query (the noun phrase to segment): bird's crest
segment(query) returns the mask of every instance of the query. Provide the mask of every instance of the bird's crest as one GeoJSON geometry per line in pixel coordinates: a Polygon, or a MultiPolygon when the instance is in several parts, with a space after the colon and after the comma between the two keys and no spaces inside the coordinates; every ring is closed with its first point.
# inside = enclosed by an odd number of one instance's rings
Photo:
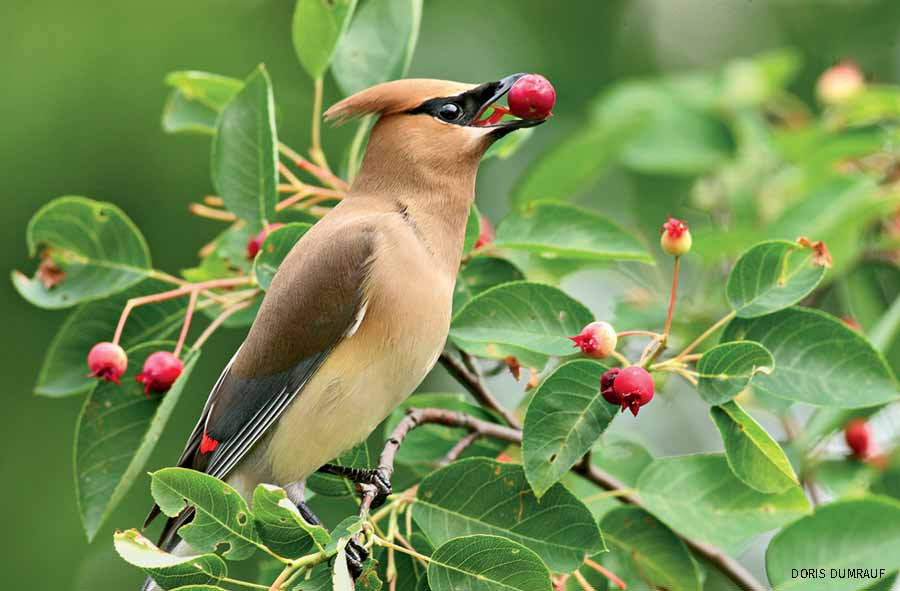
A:
{"type": "Polygon", "coordinates": [[[354,94],[331,106],[325,113],[326,120],[339,124],[355,118],[372,114],[386,115],[408,111],[431,99],[454,96],[473,89],[476,85],[449,81],[430,79],[402,79],[377,85],[354,94]]]}

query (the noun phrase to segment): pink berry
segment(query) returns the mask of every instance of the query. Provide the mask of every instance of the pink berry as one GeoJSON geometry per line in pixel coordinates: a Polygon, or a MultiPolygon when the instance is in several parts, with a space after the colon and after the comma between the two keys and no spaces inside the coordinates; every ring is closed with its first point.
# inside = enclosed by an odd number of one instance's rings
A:
{"type": "Polygon", "coordinates": [[[664,251],[673,256],[681,256],[690,251],[692,244],[692,238],[687,225],[684,221],[679,220],[669,216],[668,221],[662,226],[661,245],[664,251]]]}
{"type": "Polygon", "coordinates": [[[580,348],[585,355],[600,359],[607,357],[615,350],[617,343],[617,334],[615,330],[608,322],[597,321],[588,324],[582,330],[580,334],[569,338],[575,343],[575,347],[580,348]]]}
{"type": "Polygon", "coordinates": [[[171,352],[159,351],[148,356],[141,372],[134,378],[139,382],[143,383],[145,393],[149,395],[150,391],[161,392],[166,392],[181,374],[183,369],[183,362],[171,352]]]}
{"type": "Polygon", "coordinates": [[[816,94],[822,103],[828,105],[837,105],[845,102],[860,92],[865,84],[864,76],[857,66],[852,61],[844,61],[824,71],[816,85],[816,94]]]}
{"type": "Polygon", "coordinates": [[[474,246],[474,249],[479,249],[492,243],[496,235],[495,230],[490,221],[483,215],[480,218],[480,234],[474,246]]]}
{"type": "Polygon", "coordinates": [[[273,223],[262,230],[254,237],[249,240],[247,246],[247,255],[248,259],[254,259],[260,250],[261,246],[268,234],[284,225],[281,223],[273,223]]]}
{"type": "Polygon", "coordinates": [[[637,416],[640,407],[644,406],[652,400],[654,393],[654,385],[652,377],[645,369],[639,366],[630,366],[621,370],[615,378],[613,385],[613,390],[621,399],[621,408],[623,413],[626,408],[631,411],[633,415],[637,416]]]}
{"type": "Polygon", "coordinates": [[[615,379],[620,372],[620,368],[613,368],[604,373],[601,378],[601,394],[607,402],[618,407],[622,404],[622,397],[615,391],[613,387],[615,379]]]}
{"type": "Polygon", "coordinates": [[[866,421],[861,419],[855,419],[850,421],[845,425],[844,432],[845,441],[851,450],[854,457],[858,459],[865,459],[871,455],[873,450],[873,446],[871,429],[866,421]]]}
{"type": "Polygon", "coordinates": [[[90,371],[89,377],[94,377],[119,384],[121,375],[126,371],[128,359],[126,353],[119,345],[108,342],[100,342],[93,346],[88,355],[87,360],[90,371]]]}
{"type": "Polygon", "coordinates": [[[508,103],[512,114],[525,119],[544,119],[550,116],[556,97],[555,91],[551,83],[545,77],[535,74],[528,74],[518,79],[513,85],[508,95],[508,103]]]}

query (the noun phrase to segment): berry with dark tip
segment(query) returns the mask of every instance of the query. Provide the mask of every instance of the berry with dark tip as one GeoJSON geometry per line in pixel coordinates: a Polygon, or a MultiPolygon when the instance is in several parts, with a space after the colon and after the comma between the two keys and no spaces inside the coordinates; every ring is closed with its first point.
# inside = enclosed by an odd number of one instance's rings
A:
{"type": "Polygon", "coordinates": [[[616,406],[620,406],[622,403],[622,397],[615,391],[613,386],[615,379],[620,372],[620,368],[613,368],[604,373],[601,378],[601,394],[607,402],[616,406]]]}
{"type": "Polygon", "coordinates": [[[108,342],[101,342],[93,346],[88,355],[87,361],[90,372],[89,376],[119,384],[121,375],[127,370],[127,356],[125,352],[119,345],[108,342]]]}
{"type": "Polygon", "coordinates": [[[575,347],[580,348],[585,355],[600,359],[607,357],[615,350],[617,343],[617,334],[615,330],[609,323],[601,321],[596,321],[590,323],[583,328],[580,334],[568,338],[575,343],[575,347]]]}
{"type": "Polygon", "coordinates": [[[615,378],[613,385],[613,390],[621,399],[621,409],[622,413],[627,408],[636,417],[640,408],[650,402],[654,395],[654,382],[648,371],[642,367],[634,365],[621,370],[615,378]]]}
{"type": "Polygon", "coordinates": [[[869,425],[865,420],[859,419],[855,419],[850,421],[845,425],[844,432],[845,441],[852,452],[853,456],[860,460],[868,458],[873,453],[873,437],[869,425]]]}
{"type": "Polygon", "coordinates": [[[166,392],[181,374],[183,369],[183,362],[171,352],[163,351],[158,351],[147,357],[141,372],[134,378],[144,385],[144,390],[146,395],[152,391],[157,392],[166,392]]]}
{"type": "Polygon", "coordinates": [[[511,114],[528,120],[545,119],[550,116],[556,97],[555,91],[551,83],[545,77],[535,74],[528,74],[516,80],[508,94],[508,102],[511,114]]]}
{"type": "Polygon", "coordinates": [[[681,256],[690,251],[692,244],[692,238],[687,225],[684,221],[679,220],[669,216],[668,221],[662,226],[660,243],[665,252],[673,256],[681,256]]]}
{"type": "Polygon", "coordinates": [[[273,231],[283,226],[283,223],[272,223],[261,231],[254,237],[249,240],[247,246],[247,259],[254,259],[258,253],[266,237],[273,231]]]}

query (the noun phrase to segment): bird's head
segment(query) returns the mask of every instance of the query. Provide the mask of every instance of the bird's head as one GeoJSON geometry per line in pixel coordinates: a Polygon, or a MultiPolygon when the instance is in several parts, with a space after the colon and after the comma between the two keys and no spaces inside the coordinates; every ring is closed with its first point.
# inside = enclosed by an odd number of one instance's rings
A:
{"type": "Polygon", "coordinates": [[[458,167],[460,162],[478,161],[492,143],[510,132],[542,123],[546,119],[522,119],[506,114],[506,109],[492,109],[524,74],[516,74],[499,80],[478,85],[431,79],[403,79],[377,85],[357,93],[337,103],[326,111],[325,116],[328,120],[340,123],[351,119],[368,115],[379,115],[379,120],[372,132],[367,149],[367,154],[374,151],[382,158],[399,159],[408,164],[419,163],[438,168],[458,167]],[[498,115],[490,116],[498,112],[506,115],[501,119],[498,115]]]}

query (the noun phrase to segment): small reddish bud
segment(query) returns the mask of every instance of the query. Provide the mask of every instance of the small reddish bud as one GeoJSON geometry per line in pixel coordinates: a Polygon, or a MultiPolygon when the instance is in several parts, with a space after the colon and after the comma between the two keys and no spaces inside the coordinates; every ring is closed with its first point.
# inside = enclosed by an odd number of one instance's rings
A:
{"type": "Polygon", "coordinates": [[[266,227],[255,236],[248,241],[247,248],[247,259],[254,259],[260,250],[261,246],[268,234],[284,225],[283,223],[273,223],[266,227]]]}
{"type": "Polygon", "coordinates": [[[862,419],[855,419],[850,421],[845,425],[844,432],[845,441],[851,450],[854,457],[861,460],[865,459],[873,453],[873,438],[870,427],[866,421],[862,419]]]}
{"type": "Polygon", "coordinates": [[[585,355],[600,359],[607,357],[615,350],[617,343],[617,334],[615,330],[608,322],[597,321],[588,324],[582,330],[580,334],[573,337],[568,338],[574,342],[576,348],[580,348],[585,355]]]}
{"type": "Polygon", "coordinates": [[[511,457],[507,454],[505,452],[501,452],[496,458],[497,461],[503,463],[512,463],[513,461],[511,457]]]}
{"type": "Polygon", "coordinates": [[[166,392],[181,374],[183,369],[183,362],[171,352],[159,351],[148,356],[140,373],[134,378],[139,382],[143,383],[145,394],[149,394],[151,391],[160,392],[166,392]]]}
{"type": "Polygon", "coordinates": [[[535,74],[529,74],[517,79],[508,93],[508,102],[511,114],[526,119],[544,119],[550,116],[556,97],[555,91],[551,83],[545,77],[535,74]]]}
{"type": "Polygon", "coordinates": [[[517,357],[511,355],[504,358],[504,362],[507,366],[515,380],[519,382],[521,375],[521,365],[517,357]]]}
{"type": "Polygon", "coordinates": [[[118,345],[108,342],[101,342],[93,346],[88,355],[87,360],[90,371],[89,377],[94,377],[119,384],[121,375],[127,370],[127,356],[124,350],[118,345]]]}
{"type": "Polygon", "coordinates": [[[613,384],[613,390],[621,399],[621,410],[629,409],[636,417],[640,408],[652,400],[654,393],[654,384],[651,376],[644,368],[635,365],[622,369],[615,378],[613,384]]]}
{"type": "Polygon", "coordinates": [[[199,450],[201,454],[209,453],[215,450],[219,446],[219,441],[208,436],[204,430],[202,437],[199,450]]]}
{"type": "Polygon", "coordinates": [[[496,233],[494,228],[488,219],[483,214],[480,218],[480,234],[474,246],[474,249],[479,249],[490,244],[494,241],[496,233]]]}
{"type": "Polygon", "coordinates": [[[844,61],[824,71],[816,85],[816,93],[819,100],[826,105],[838,105],[844,103],[856,95],[864,88],[865,82],[863,74],[857,66],[852,61],[844,61]]]}
{"type": "Polygon", "coordinates": [[[661,245],[664,251],[673,256],[681,256],[690,251],[692,244],[692,238],[688,227],[685,222],[669,216],[668,221],[661,227],[661,245]]]}
{"type": "Polygon", "coordinates": [[[622,397],[615,391],[613,387],[615,379],[620,372],[620,368],[613,368],[604,373],[601,378],[601,394],[607,402],[618,407],[622,404],[622,397]]]}

